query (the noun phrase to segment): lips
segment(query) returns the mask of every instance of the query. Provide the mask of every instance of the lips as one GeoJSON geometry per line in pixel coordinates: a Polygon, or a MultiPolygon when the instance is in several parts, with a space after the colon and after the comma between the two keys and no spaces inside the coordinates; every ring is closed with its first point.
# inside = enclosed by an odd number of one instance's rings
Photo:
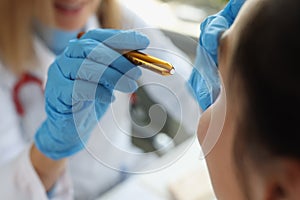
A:
{"type": "Polygon", "coordinates": [[[59,12],[66,15],[70,15],[79,13],[83,8],[85,4],[85,2],[67,2],[57,1],[59,2],[55,2],[54,5],[55,9],[59,12]]]}

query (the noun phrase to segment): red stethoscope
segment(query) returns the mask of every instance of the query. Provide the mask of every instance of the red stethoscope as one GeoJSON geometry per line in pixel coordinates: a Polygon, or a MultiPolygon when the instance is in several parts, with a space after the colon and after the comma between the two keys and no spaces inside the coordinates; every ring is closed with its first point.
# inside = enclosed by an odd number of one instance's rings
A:
{"type": "Polygon", "coordinates": [[[23,116],[25,112],[25,110],[21,102],[19,95],[20,92],[23,87],[28,84],[31,83],[37,84],[41,89],[43,93],[43,83],[40,79],[35,76],[32,75],[28,73],[24,73],[19,80],[15,85],[13,89],[13,99],[17,113],[21,116],[23,116]]]}

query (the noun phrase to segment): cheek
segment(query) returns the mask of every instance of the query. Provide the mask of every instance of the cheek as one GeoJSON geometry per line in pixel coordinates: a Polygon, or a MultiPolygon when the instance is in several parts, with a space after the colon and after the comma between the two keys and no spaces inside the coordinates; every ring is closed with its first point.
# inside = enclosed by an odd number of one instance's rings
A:
{"type": "Polygon", "coordinates": [[[207,109],[202,115],[199,121],[198,126],[197,134],[199,143],[202,144],[207,133],[208,128],[210,123],[211,115],[211,107],[207,109]]]}
{"type": "Polygon", "coordinates": [[[91,13],[95,13],[97,10],[101,2],[100,0],[91,0],[90,7],[90,9],[91,13]]]}
{"type": "Polygon", "coordinates": [[[198,129],[197,133],[199,142],[202,146],[203,150],[211,150],[211,149],[216,143],[220,136],[222,131],[225,124],[226,112],[226,96],[222,88],[219,96],[216,100],[214,104],[209,107],[202,115],[199,121],[198,125],[198,129]]]}

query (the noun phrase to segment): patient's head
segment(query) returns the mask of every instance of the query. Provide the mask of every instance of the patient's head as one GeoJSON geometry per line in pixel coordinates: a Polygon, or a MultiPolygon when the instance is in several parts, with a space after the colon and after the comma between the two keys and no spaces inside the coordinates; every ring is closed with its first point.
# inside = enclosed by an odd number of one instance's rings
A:
{"type": "Polygon", "coordinates": [[[220,41],[220,70],[224,80],[228,104],[235,119],[235,127],[234,152],[235,164],[238,177],[242,184],[248,198],[256,200],[263,199],[300,199],[300,193],[300,85],[300,66],[299,62],[300,54],[300,0],[247,0],[232,28],[224,33],[220,41]]]}
{"type": "Polygon", "coordinates": [[[238,109],[233,109],[236,123],[234,149],[237,172],[240,180],[243,184],[249,199],[298,199],[300,195],[300,105],[300,67],[298,61],[300,54],[300,0],[249,0],[241,12],[234,25],[222,38],[220,50],[220,67],[223,72],[225,86],[229,104],[235,105],[238,109]]]}

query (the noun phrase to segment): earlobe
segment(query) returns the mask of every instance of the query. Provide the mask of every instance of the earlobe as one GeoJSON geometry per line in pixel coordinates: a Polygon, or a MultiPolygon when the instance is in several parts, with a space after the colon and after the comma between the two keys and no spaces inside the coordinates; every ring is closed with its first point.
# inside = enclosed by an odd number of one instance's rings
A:
{"type": "Polygon", "coordinates": [[[265,196],[264,200],[281,200],[286,199],[287,195],[285,190],[279,182],[276,181],[272,183],[269,183],[267,187],[266,188],[265,193],[264,197],[265,196]]]}
{"type": "Polygon", "coordinates": [[[300,197],[300,160],[288,159],[284,161],[283,162],[283,170],[284,175],[283,180],[283,189],[288,198],[289,199],[294,200],[298,200],[300,197]]]}
{"type": "Polygon", "coordinates": [[[275,168],[270,177],[266,187],[265,194],[265,200],[281,200],[285,199],[290,200],[298,200],[300,196],[300,162],[296,160],[288,159],[282,159],[275,165],[278,165],[278,167],[273,167],[275,168]]]}

